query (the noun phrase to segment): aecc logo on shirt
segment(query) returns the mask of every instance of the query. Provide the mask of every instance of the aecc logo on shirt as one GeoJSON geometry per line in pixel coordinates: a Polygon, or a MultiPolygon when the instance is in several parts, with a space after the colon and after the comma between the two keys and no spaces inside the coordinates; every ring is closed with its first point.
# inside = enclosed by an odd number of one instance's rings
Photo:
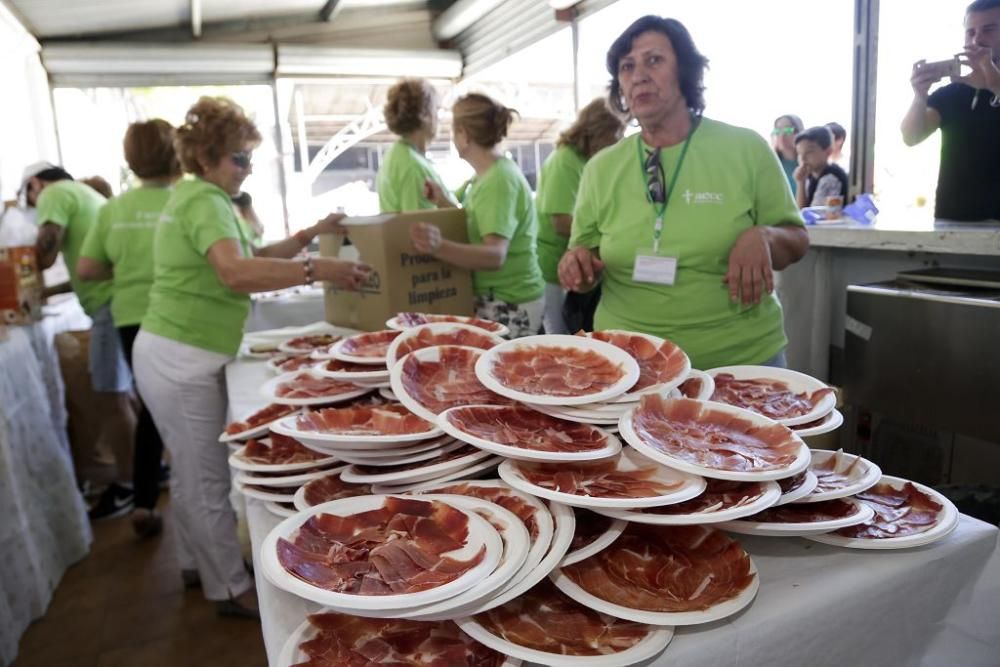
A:
{"type": "Polygon", "coordinates": [[[687,189],[682,194],[683,198],[688,205],[695,204],[724,204],[723,194],[714,192],[693,192],[687,189]]]}

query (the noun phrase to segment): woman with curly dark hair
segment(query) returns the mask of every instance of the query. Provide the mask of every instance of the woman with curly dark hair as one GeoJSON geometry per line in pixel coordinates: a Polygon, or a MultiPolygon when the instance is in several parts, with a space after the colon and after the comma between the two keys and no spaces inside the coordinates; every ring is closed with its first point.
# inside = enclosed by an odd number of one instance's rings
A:
{"type": "Polygon", "coordinates": [[[207,599],[216,601],[220,613],[257,616],[256,594],[242,559],[233,510],[229,502],[230,480],[226,449],[216,442],[225,425],[227,405],[224,370],[239,349],[251,294],[324,280],[344,289],[357,289],[371,271],[367,266],[331,258],[295,258],[317,234],[338,232],[341,215],[333,215],[279,243],[253,250],[239,223],[231,200],[252,170],[252,153],[262,139],[256,127],[239,106],[225,98],[203,97],[187,111],[185,122],[177,129],[175,146],[182,168],[195,177],[176,184],[157,223],[154,251],[154,276],[147,309],[134,345],[136,382],[172,458],[171,508],[179,536],[181,569],[187,582],[199,580],[207,599]]]}
{"type": "Polygon", "coordinates": [[[568,289],[587,292],[600,279],[602,291],[594,322],[596,329],[621,329],[657,335],[674,341],[687,352],[694,367],[703,369],[734,364],[784,364],[785,337],[781,307],[773,292],[773,273],[802,258],[808,247],[808,236],[774,151],[758,133],[702,117],[705,106],[703,77],[707,63],[685,27],[674,19],[646,16],[637,20],[611,45],[606,59],[611,80],[608,103],[637,120],[642,131],[595,156],[584,168],[569,246],[558,267],[561,284],[568,289]]]}
{"type": "Polygon", "coordinates": [[[376,184],[381,212],[399,212],[435,208],[435,204],[428,199],[427,183],[432,182],[444,193],[445,189],[438,174],[425,156],[428,145],[437,133],[438,98],[434,88],[424,79],[406,78],[401,80],[390,88],[384,108],[384,115],[389,130],[400,137],[385,154],[376,178],[376,184]]]}

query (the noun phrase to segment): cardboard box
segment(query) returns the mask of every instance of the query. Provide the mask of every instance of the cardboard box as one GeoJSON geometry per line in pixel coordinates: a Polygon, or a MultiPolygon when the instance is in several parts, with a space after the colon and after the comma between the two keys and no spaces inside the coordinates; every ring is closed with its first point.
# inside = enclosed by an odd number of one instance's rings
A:
{"type": "Polygon", "coordinates": [[[35,246],[15,246],[13,247],[0,247],[0,324],[29,324],[40,320],[42,316],[42,302],[43,284],[36,258],[35,246]]]}
{"type": "MultiPolygon", "coordinates": [[[[437,225],[446,239],[461,243],[468,243],[465,212],[459,208],[434,210],[345,219],[343,224],[349,228],[347,237],[358,252],[359,259],[373,267],[371,278],[358,293],[327,286],[325,290],[326,320],[334,325],[370,331],[383,329],[387,320],[399,312],[408,311],[460,315],[473,315],[473,297],[471,273],[415,251],[410,240],[409,229],[414,222],[427,222],[437,225]]],[[[325,235],[320,238],[320,255],[325,256],[341,256],[342,236],[325,235]]]]}

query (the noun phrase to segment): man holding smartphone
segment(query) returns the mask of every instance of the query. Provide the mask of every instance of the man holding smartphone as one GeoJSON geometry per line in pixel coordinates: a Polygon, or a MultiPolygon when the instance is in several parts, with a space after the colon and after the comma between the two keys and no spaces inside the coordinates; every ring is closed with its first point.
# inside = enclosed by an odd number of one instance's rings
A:
{"type": "Polygon", "coordinates": [[[1000,0],[976,0],[967,7],[965,18],[965,50],[956,57],[959,65],[972,70],[965,76],[954,69],[920,61],[914,65],[911,77],[914,99],[901,125],[904,143],[911,146],[918,144],[939,128],[943,132],[935,211],[936,218],[967,222],[1000,219],[1000,0]],[[945,69],[952,69],[951,82],[929,95],[930,86],[945,77],[945,69]]]}

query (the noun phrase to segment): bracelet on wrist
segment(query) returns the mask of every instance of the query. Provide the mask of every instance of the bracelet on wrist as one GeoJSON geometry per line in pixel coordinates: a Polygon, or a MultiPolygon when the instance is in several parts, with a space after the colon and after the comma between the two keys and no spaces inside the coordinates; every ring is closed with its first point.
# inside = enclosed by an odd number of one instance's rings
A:
{"type": "Polygon", "coordinates": [[[306,256],[303,262],[304,279],[303,284],[308,285],[312,285],[314,282],[314,269],[312,259],[310,256],[306,256]]]}

